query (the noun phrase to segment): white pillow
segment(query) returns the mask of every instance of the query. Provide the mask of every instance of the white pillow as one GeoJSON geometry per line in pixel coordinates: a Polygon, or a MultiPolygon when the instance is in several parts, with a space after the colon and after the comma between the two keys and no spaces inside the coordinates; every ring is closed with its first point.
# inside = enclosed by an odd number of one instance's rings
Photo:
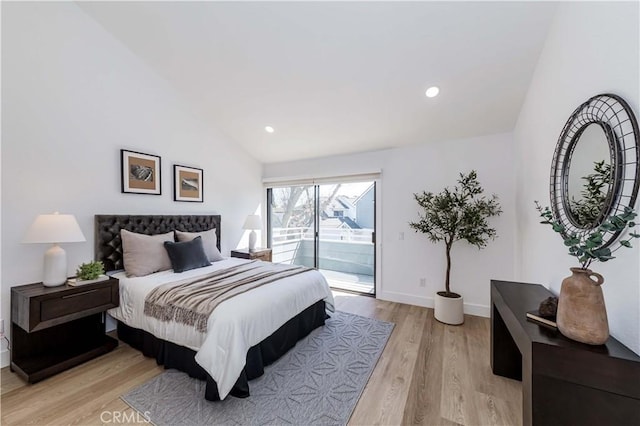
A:
{"type": "Polygon", "coordinates": [[[172,267],[170,259],[164,246],[164,241],[169,241],[174,242],[174,236],[173,232],[162,234],[152,235],[148,235],[131,232],[123,229],[121,233],[123,252],[123,261],[126,275],[130,277],[141,277],[152,273],[171,269],[172,267]]]}
{"type": "Polygon", "coordinates": [[[177,239],[180,242],[190,241],[199,236],[202,238],[203,248],[210,262],[214,262],[219,261],[224,259],[217,247],[217,240],[216,229],[214,228],[210,230],[201,232],[191,232],[175,231],[177,239]]]}

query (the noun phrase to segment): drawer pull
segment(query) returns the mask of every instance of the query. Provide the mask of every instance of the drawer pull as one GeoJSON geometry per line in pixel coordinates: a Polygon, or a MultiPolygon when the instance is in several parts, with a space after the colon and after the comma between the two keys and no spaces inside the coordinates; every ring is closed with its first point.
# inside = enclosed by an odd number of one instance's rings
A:
{"type": "Polygon", "coordinates": [[[98,291],[98,289],[92,289],[94,290],[89,290],[82,292],[64,296],[63,295],[62,299],[66,299],[84,295],[87,294],[89,294],[98,291]]]}

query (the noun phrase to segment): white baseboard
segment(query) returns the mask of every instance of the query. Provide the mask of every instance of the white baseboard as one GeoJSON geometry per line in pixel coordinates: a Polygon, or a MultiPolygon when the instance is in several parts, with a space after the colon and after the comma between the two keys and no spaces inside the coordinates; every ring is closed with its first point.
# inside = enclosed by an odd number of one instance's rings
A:
{"type": "Polygon", "coordinates": [[[464,313],[470,315],[479,316],[489,318],[490,316],[490,307],[488,306],[476,304],[472,304],[464,303],[464,313]]]}
{"type": "MultiPolygon", "coordinates": [[[[431,297],[426,297],[411,295],[403,293],[391,292],[382,292],[376,295],[377,299],[406,304],[424,307],[433,308],[434,306],[434,299],[431,297]]],[[[476,304],[464,303],[464,313],[470,315],[485,317],[490,317],[490,310],[489,306],[480,305],[476,304]]]]}
{"type": "Polygon", "coordinates": [[[383,292],[377,293],[376,298],[387,301],[412,305],[433,308],[434,304],[433,298],[411,295],[403,293],[393,292],[383,292]]]}
{"type": "Polygon", "coordinates": [[[8,350],[4,349],[5,350],[0,351],[0,368],[3,368],[9,366],[10,362],[10,354],[8,350]]]}

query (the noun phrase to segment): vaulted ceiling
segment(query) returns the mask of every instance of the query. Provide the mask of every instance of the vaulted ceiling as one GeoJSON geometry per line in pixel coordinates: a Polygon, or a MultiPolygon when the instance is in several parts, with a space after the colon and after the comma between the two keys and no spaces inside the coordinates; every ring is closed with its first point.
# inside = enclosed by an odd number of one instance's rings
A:
{"type": "Polygon", "coordinates": [[[83,2],[78,5],[185,96],[205,119],[238,143],[257,159],[265,163],[372,150],[425,142],[436,142],[513,130],[556,6],[546,2],[348,2],[83,2]],[[441,95],[429,99],[423,94],[429,86],[439,86],[441,95]],[[264,132],[267,125],[275,127],[275,133],[264,132]]]}

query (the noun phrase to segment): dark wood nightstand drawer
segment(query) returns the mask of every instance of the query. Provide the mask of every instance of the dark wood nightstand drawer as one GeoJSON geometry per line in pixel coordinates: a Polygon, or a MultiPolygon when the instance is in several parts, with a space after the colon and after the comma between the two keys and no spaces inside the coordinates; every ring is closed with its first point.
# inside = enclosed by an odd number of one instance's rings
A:
{"type": "Polygon", "coordinates": [[[110,287],[102,287],[83,291],[66,295],[56,298],[44,300],[40,303],[40,321],[45,321],[94,308],[103,306],[111,303],[112,292],[110,287]]]}
{"type": "Polygon", "coordinates": [[[54,287],[45,287],[39,283],[16,287],[12,287],[12,314],[13,322],[28,332],[37,331],[69,321],[88,316],[118,306],[119,302],[119,283],[117,279],[108,279],[108,280],[76,287],[65,285],[54,287]]]}

